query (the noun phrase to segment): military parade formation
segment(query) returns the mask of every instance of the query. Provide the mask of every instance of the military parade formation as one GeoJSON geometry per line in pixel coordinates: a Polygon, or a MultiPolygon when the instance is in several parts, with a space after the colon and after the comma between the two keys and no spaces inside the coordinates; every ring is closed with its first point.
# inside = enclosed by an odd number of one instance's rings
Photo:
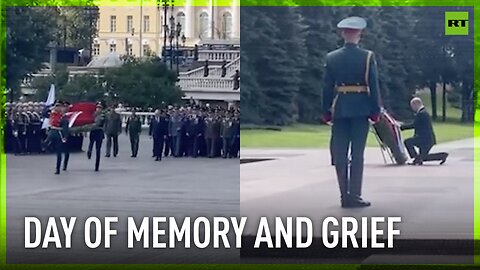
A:
{"type": "Polygon", "coordinates": [[[99,172],[101,156],[116,158],[119,154],[119,137],[124,131],[130,142],[131,158],[136,158],[139,153],[140,138],[142,131],[143,123],[148,123],[147,131],[152,143],[151,153],[155,161],[160,161],[165,157],[171,156],[177,158],[185,157],[230,158],[238,158],[240,147],[240,108],[230,108],[203,106],[188,103],[184,106],[175,105],[163,106],[155,111],[154,115],[149,115],[144,118],[138,115],[135,109],[126,113],[128,117],[125,125],[122,124],[122,118],[116,105],[106,106],[105,102],[98,102],[92,117],[93,123],[80,129],[72,126],[67,115],[71,103],[57,100],[53,106],[47,106],[42,102],[14,103],[7,103],[7,120],[5,132],[5,151],[16,155],[39,154],[55,152],[57,157],[55,174],[60,174],[60,169],[67,170],[70,152],[82,150],[84,138],[88,136],[89,141],[86,151],[88,159],[95,158],[94,170],[99,172]],[[106,150],[102,153],[102,145],[106,138],[106,150]],[[43,124],[45,120],[49,123],[48,128],[43,124]]]}
{"type": "Polygon", "coordinates": [[[8,153],[22,154],[33,153],[41,153],[45,151],[42,147],[41,141],[46,139],[46,131],[42,127],[44,117],[43,113],[45,106],[43,102],[30,102],[26,103],[6,103],[6,117],[5,138],[6,136],[5,151],[8,153]]]}

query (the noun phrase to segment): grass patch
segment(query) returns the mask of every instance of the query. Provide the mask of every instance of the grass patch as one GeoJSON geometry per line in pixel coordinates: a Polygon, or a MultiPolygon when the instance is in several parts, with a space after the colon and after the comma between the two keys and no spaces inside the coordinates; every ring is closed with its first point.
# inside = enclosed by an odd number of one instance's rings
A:
{"type": "MultiPolygon", "coordinates": [[[[281,130],[271,130],[271,127],[263,128],[247,125],[242,125],[241,136],[241,147],[248,148],[324,148],[329,146],[331,127],[323,125],[296,124],[291,126],[281,127],[281,130]]],[[[445,142],[474,137],[474,127],[473,123],[465,124],[460,123],[461,110],[453,107],[447,102],[447,122],[434,122],[434,128],[437,139],[437,143],[445,142]]],[[[419,95],[424,102],[425,106],[431,115],[431,108],[430,95],[428,91],[422,91],[419,95]]],[[[441,119],[441,110],[442,100],[441,91],[437,91],[437,112],[439,120],[441,119]]],[[[374,134],[369,133],[367,146],[379,146],[374,134]]],[[[401,132],[404,139],[413,135],[413,130],[401,132]]]]}
{"type": "MultiPolygon", "coordinates": [[[[329,146],[331,127],[324,125],[312,125],[299,124],[285,127],[280,131],[263,130],[259,129],[241,130],[241,147],[250,148],[325,148],[329,146]]],[[[436,122],[434,126],[438,143],[473,137],[474,133],[473,124],[464,124],[448,122],[444,123],[436,122]]],[[[369,133],[367,144],[369,146],[377,146],[378,144],[373,133],[369,133]]],[[[403,137],[406,138],[414,135],[412,130],[402,132],[403,137]]]]}

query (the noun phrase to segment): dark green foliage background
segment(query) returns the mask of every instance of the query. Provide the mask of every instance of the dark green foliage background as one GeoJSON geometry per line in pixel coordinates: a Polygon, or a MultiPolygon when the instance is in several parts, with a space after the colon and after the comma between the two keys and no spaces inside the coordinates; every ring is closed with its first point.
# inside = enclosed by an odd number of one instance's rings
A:
{"type": "MultiPolygon", "coordinates": [[[[397,6],[379,7],[354,6],[350,7],[313,7],[309,6],[287,7],[251,7],[241,8],[242,90],[241,94],[242,106],[242,122],[262,125],[286,125],[297,122],[320,122],[324,69],[324,60],[327,53],[343,45],[336,28],[337,22],[348,16],[360,16],[367,19],[368,25],[361,42],[361,46],[375,52],[378,63],[380,83],[384,106],[398,118],[403,119],[412,117],[408,104],[416,89],[425,88],[431,90],[433,110],[432,115],[435,120],[440,106],[436,104],[437,84],[448,83],[453,85],[455,89],[450,100],[454,101],[453,95],[457,95],[456,105],[464,110],[461,121],[473,121],[474,96],[473,77],[473,32],[468,36],[444,36],[444,11],[470,11],[470,17],[473,18],[473,8],[457,7],[401,7],[397,6]]],[[[473,19],[469,23],[473,27],[473,19]]]]}

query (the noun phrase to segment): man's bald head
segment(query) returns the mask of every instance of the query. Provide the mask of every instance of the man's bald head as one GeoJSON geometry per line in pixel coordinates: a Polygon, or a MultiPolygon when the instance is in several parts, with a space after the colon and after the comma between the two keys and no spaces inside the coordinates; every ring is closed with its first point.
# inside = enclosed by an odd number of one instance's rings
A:
{"type": "Polygon", "coordinates": [[[415,97],[411,99],[410,104],[411,109],[415,112],[418,112],[424,105],[422,99],[418,97],[415,97]]]}

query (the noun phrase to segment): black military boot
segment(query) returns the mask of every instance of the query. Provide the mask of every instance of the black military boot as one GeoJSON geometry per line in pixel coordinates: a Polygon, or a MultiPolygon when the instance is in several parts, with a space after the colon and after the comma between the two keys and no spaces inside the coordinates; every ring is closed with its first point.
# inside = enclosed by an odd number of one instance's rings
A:
{"type": "Polygon", "coordinates": [[[350,196],[350,199],[347,208],[356,208],[367,207],[371,206],[371,203],[362,199],[360,196],[356,195],[357,196],[350,196]]]}
{"type": "Polygon", "coordinates": [[[359,164],[355,164],[353,160],[352,161],[352,165],[350,171],[349,203],[348,208],[368,207],[372,204],[371,203],[367,201],[365,201],[361,198],[361,194],[363,173],[363,163],[361,167],[359,164]]]}
{"type": "Polygon", "coordinates": [[[442,159],[441,160],[440,165],[443,165],[446,161],[447,159],[449,154],[447,153],[443,153],[442,159]]]}
{"type": "Polygon", "coordinates": [[[340,168],[340,166],[336,166],[337,175],[337,179],[340,191],[341,197],[341,207],[344,208],[348,207],[350,202],[350,197],[348,193],[348,182],[347,171],[346,167],[340,168]]]}

